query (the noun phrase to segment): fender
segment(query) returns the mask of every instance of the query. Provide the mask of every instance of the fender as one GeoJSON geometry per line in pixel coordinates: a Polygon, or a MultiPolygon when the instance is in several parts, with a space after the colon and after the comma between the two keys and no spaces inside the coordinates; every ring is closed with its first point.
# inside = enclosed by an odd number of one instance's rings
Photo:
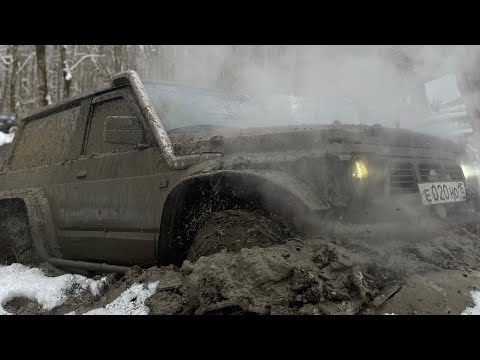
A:
{"type": "MultiPolygon", "coordinates": [[[[266,186],[273,185],[285,193],[291,194],[311,212],[315,212],[329,209],[330,205],[322,199],[322,195],[309,184],[284,172],[272,170],[267,170],[247,169],[245,170],[221,170],[194,175],[182,181],[179,185],[183,185],[188,182],[198,179],[209,178],[221,176],[238,177],[242,177],[249,181],[253,181],[265,184],[266,186]]],[[[282,196],[280,193],[276,196],[282,196]]]]}
{"type": "Polygon", "coordinates": [[[176,237],[175,231],[184,227],[179,226],[185,219],[185,213],[193,204],[189,202],[184,202],[185,196],[191,192],[204,191],[200,190],[204,185],[207,193],[217,191],[216,186],[227,185],[222,189],[229,189],[224,195],[228,196],[230,191],[234,192],[236,196],[260,195],[259,199],[267,209],[290,218],[294,217],[302,221],[309,219],[311,215],[330,208],[318,192],[306,183],[292,176],[280,171],[258,170],[219,170],[187,176],[171,190],[164,204],[157,245],[157,265],[164,265],[172,263],[180,264],[183,260],[179,254],[183,253],[185,244],[173,244],[172,240],[176,237]]]}

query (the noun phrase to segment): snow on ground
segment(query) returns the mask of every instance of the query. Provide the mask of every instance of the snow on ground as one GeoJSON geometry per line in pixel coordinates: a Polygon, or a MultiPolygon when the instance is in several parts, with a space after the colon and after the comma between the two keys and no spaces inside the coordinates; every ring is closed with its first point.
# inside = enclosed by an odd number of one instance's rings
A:
{"type": "Polygon", "coordinates": [[[158,286],[158,282],[159,281],[147,284],[142,284],[136,283],[122,293],[119,297],[104,308],[95,309],[83,314],[86,315],[147,315],[150,311],[148,307],[144,305],[145,300],[154,294],[158,286]]]}
{"type": "Polygon", "coordinates": [[[462,313],[462,315],[480,315],[480,292],[478,291],[470,293],[472,294],[472,298],[474,302],[474,307],[467,307],[462,313]]]}
{"type": "Polygon", "coordinates": [[[106,280],[106,277],[96,281],[80,275],[66,274],[55,277],[47,277],[39,268],[32,268],[19,264],[13,264],[8,266],[0,266],[0,315],[9,314],[2,308],[6,303],[14,298],[19,297],[27,298],[31,300],[35,300],[42,306],[44,310],[50,310],[64,303],[68,297],[77,293],[83,290],[89,290],[94,296],[99,294],[106,280]]]}
{"type": "MultiPolygon", "coordinates": [[[[25,266],[20,264],[13,264],[8,266],[0,266],[0,315],[10,314],[3,307],[6,303],[15,298],[20,297],[36,301],[45,310],[50,310],[63,304],[67,299],[77,295],[83,290],[90,291],[94,297],[100,293],[107,279],[95,280],[79,275],[67,274],[55,277],[47,277],[42,270],[25,266]]],[[[146,300],[155,293],[159,281],[146,284],[135,283],[112,302],[103,308],[96,309],[89,311],[84,315],[145,315],[149,314],[149,308],[144,304],[146,300]]],[[[76,315],[74,310],[66,315],[76,315]]]]}
{"type": "Polygon", "coordinates": [[[15,133],[6,134],[2,132],[0,132],[0,146],[7,144],[12,142],[15,135],[15,133]]]}

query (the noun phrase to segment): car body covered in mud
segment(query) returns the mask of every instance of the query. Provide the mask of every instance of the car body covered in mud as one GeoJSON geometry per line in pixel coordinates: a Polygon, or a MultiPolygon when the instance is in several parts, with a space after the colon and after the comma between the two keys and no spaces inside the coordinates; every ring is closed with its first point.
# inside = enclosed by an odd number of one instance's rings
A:
{"type": "MultiPolygon", "coordinates": [[[[229,116],[251,100],[239,96],[218,106],[218,94],[170,84],[142,83],[135,71],[129,71],[115,76],[109,88],[42,109],[24,118],[5,158],[0,173],[0,210],[3,221],[2,236],[14,239],[28,236],[38,257],[59,266],[95,269],[95,264],[106,263],[106,269],[135,264],[144,266],[180,263],[188,254],[189,245],[208,215],[221,210],[239,208],[275,214],[298,225],[309,219],[318,219],[335,209],[363,209],[377,203],[398,211],[400,207],[392,199],[406,199],[423,207],[418,184],[435,184],[424,188],[423,201],[438,202],[449,197],[445,207],[466,202],[465,181],[460,162],[463,148],[449,141],[409,131],[375,126],[328,124],[324,125],[302,124],[304,119],[279,125],[274,117],[270,126],[253,126],[264,114],[259,112],[256,119],[250,110],[230,121],[229,116]]],[[[16,251],[17,258],[28,249],[26,245],[16,251]]]]}

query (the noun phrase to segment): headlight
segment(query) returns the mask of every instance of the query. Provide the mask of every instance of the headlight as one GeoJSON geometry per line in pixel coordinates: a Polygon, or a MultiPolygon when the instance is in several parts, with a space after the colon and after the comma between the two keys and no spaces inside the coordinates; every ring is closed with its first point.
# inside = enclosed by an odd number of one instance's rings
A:
{"type": "Polygon", "coordinates": [[[477,176],[476,168],[473,166],[465,164],[461,164],[461,166],[464,176],[466,179],[472,177],[477,176]]]}
{"type": "Polygon", "coordinates": [[[356,160],[353,164],[352,171],[353,171],[352,176],[355,179],[360,180],[364,179],[368,177],[368,170],[366,165],[364,161],[360,160],[356,160]]]}
{"type": "Polygon", "coordinates": [[[351,183],[354,195],[354,197],[359,198],[363,198],[368,196],[369,183],[371,179],[369,177],[369,172],[366,160],[356,159],[350,164],[351,183]]]}

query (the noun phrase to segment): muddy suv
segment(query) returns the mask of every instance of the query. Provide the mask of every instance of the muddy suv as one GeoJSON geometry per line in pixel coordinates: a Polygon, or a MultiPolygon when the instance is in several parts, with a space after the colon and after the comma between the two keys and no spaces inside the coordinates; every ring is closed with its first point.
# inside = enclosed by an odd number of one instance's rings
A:
{"type": "Polygon", "coordinates": [[[284,241],[302,229],[343,209],[354,209],[355,214],[366,213],[366,208],[383,209],[379,214],[408,212],[411,207],[442,208],[447,215],[450,208],[465,204],[469,197],[460,161],[463,149],[448,141],[404,130],[384,128],[380,126],[315,125],[315,118],[285,116],[285,111],[272,112],[268,106],[258,106],[253,99],[163,83],[142,83],[135,72],[129,71],[114,78],[110,88],[43,109],[23,119],[0,171],[0,246],[4,259],[11,261],[43,260],[62,267],[117,271],[126,265],[138,264],[142,266],[176,264],[226,249],[232,251],[256,245],[263,246],[284,241]]]}

